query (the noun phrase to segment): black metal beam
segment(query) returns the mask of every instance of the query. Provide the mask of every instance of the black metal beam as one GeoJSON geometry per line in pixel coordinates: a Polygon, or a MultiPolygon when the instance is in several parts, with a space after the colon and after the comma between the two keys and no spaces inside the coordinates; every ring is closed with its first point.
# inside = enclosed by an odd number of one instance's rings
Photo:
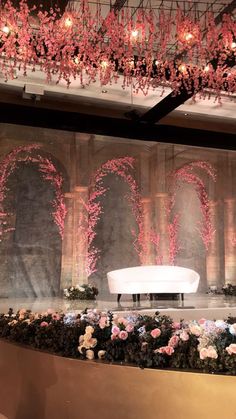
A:
{"type": "MultiPolygon", "coordinates": [[[[159,121],[164,117],[181,105],[185,103],[189,99],[196,93],[195,89],[193,88],[189,91],[182,85],[180,92],[176,97],[171,93],[158,103],[152,108],[140,117],[140,121],[152,123],[155,123],[159,121]]],[[[214,21],[217,26],[222,20],[224,14],[231,14],[236,7],[236,0],[232,0],[232,2],[225,7],[216,17],[214,21]]],[[[230,68],[234,67],[236,63],[235,55],[226,59],[225,64],[230,68]]],[[[219,61],[215,60],[212,63],[213,67],[216,68],[219,61]]]]}
{"type": "Polygon", "coordinates": [[[170,143],[222,149],[231,149],[236,150],[236,135],[195,129],[184,128],[165,125],[151,125],[123,119],[96,116],[73,112],[68,112],[42,108],[38,107],[38,105],[24,106],[18,104],[0,103],[0,123],[5,123],[62,130],[73,132],[81,132],[123,138],[144,140],[149,141],[170,143]]]}

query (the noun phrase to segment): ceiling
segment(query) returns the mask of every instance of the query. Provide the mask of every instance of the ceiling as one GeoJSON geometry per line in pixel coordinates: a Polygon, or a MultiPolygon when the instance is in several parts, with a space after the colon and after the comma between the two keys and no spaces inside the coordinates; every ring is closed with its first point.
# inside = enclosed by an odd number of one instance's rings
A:
{"type": "MultiPolygon", "coordinates": [[[[167,86],[160,87],[150,90],[146,96],[142,92],[136,93],[132,87],[122,89],[122,74],[116,84],[101,86],[99,81],[86,86],[86,79],[82,87],[79,80],[72,80],[69,89],[64,82],[57,83],[53,81],[47,84],[43,73],[37,71],[28,73],[26,78],[19,72],[15,72],[14,79],[6,81],[0,73],[0,101],[28,105],[36,101],[38,107],[50,107],[54,109],[67,110],[77,112],[135,120],[139,118],[170,94],[172,90],[167,86]]],[[[229,96],[223,93],[221,103],[212,94],[210,99],[198,97],[189,99],[158,121],[158,123],[226,132],[236,134],[236,96],[229,96]]],[[[189,2],[162,0],[129,0],[129,3],[123,1],[123,7],[132,7],[134,14],[139,6],[157,8],[176,9],[178,5],[191,8],[197,13],[200,19],[204,19],[205,13],[210,9],[216,17],[227,7],[233,3],[229,0],[221,1],[199,2],[193,1],[189,2]]],[[[100,3],[103,15],[108,15],[110,8],[110,1],[106,0],[100,3]]],[[[76,7],[79,2],[70,0],[69,7],[76,7]]],[[[97,7],[97,2],[91,2],[91,6],[95,11],[97,7]]],[[[232,15],[236,10],[233,6],[232,15]]],[[[170,50],[174,47],[170,45],[170,50]]]]}

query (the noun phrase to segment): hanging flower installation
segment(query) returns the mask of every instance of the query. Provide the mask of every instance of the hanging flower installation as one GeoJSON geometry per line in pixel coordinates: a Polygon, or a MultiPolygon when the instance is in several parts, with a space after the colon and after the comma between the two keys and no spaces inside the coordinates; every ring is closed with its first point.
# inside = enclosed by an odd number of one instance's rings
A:
{"type": "Polygon", "coordinates": [[[123,75],[123,87],[133,86],[133,90],[147,93],[150,88],[168,85],[176,93],[185,88],[193,94],[200,92],[209,95],[210,91],[220,97],[221,92],[236,93],[236,74],[233,68],[236,62],[236,23],[231,15],[224,14],[221,21],[216,19],[218,10],[209,13],[209,4],[193,7],[191,2],[184,3],[184,11],[177,4],[175,9],[171,7],[167,10],[163,4],[158,7],[153,3],[148,1],[148,6],[134,10],[130,7],[125,7],[119,11],[114,9],[110,10],[99,2],[90,4],[87,0],[76,2],[76,7],[67,9],[62,16],[56,6],[48,12],[36,2],[33,8],[28,7],[26,0],[20,0],[18,6],[14,6],[11,1],[7,0],[0,10],[0,68],[7,80],[15,77],[16,72],[26,75],[33,71],[38,70],[45,73],[47,81],[66,81],[68,87],[73,79],[78,79],[84,86],[100,79],[102,85],[114,83],[123,75]]]}
{"type": "Polygon", "coordinates": [[[129,193],[126,197],[131,206],[138,228],[138,233],[132,232],[135,236],[134,247],[139,256],[141,264],[144,262],[147,250],[147,245],[144,236],[143,213],[141,198],[136,181],[130,173],[134,168],[134,158],[130,157],[124,157],[122,158],[112,159],[103,164],[99,170],[95,174],[91,183],[91,190],[92,190],[87,203],[81,200],[82,204],[86,211],[86,214],[80,214],[79,227],[79,233],[83,238],[84,243],[88,246],[87,257],[87,264],[86,271],[88,276],[97,271],[96,270],[96,265],[99,254],[99,249],[92,245],[96,235],[96,226],[103,212],[102,205],[99,199],[102,196],[108,191],[108,188],[104,186],[103,179],[109,174],[115,174],[125,181],[129,188],[129,193]]]}
{"type": "MultiPolygon", "coordinates": [[[[209,246],[213,239],[214,233],[215,233],[212,225],[208,194],[204,182],[198,174],[193,173],[194,169],[199,169],[206,173],[215,183],[216,179],[216,171],[208,162],[202,161],[197,161],[185,165],[182,167],[174,171],[171,175],[171,188],[169,204],[167,210],[167,214],[170,221],[176,199],[177,192],[183,182],[184,182],[193,186],[196,192],[200,202],[200,206],[202,217],[202,221],[199,222],[199,231],[206,250],[208,250],[209,246]]],[[[169,225],[170,249],[170,261],[173,265],[177,254],[180,248],[177,241],[180,214],[174,215],[174,220],[169,225]]]]}
{"type": "Polygon", "coordinates": [[[55,197],[52,203],[54,210],[52,214],[54,221],[58,228],[60,236],[63,238],[64,226],[64,222],[66,214],[66,209],[64,201],[64,196],[62,190],[63,180],[62,175],[58,173],[54,165],[51,160],[38,154],[30,154],[40,149],[40,145],[34,144],[30,145],[17,147],[6,156],[0,163],[0,238],[6,233],[15,229],[9,223],[9,218],[11,214],[4,210],[4,202],[8,193],[7,182],[9,177],[17,168],[21,162],[26,164],[33,163],[37,164],[44,180],[49,181],[54,186],[55,192],[55,197]]]}

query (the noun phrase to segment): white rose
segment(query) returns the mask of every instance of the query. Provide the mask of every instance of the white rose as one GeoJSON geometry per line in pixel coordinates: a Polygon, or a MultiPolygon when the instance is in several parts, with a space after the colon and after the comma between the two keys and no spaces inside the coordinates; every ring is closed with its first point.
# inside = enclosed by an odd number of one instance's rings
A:
{"type": "Polygon", "coordinates": [[[94,359],[94,351],[90,349],[86,351],[86,358],[90,360],[94,359]]]}

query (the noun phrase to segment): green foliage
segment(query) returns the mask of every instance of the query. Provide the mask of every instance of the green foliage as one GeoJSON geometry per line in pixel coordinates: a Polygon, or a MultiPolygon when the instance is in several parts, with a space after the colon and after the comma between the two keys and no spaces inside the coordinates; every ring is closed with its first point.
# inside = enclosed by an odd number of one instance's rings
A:
{"type": "Polygon", "coordinates": [[[97,295],[98,295],[98,290],[95,286],[88,284],[81,284],[83,285],[72,286],[67,289],[64,289],[64,297],[70,300],[95,300],[97,295]]]}

